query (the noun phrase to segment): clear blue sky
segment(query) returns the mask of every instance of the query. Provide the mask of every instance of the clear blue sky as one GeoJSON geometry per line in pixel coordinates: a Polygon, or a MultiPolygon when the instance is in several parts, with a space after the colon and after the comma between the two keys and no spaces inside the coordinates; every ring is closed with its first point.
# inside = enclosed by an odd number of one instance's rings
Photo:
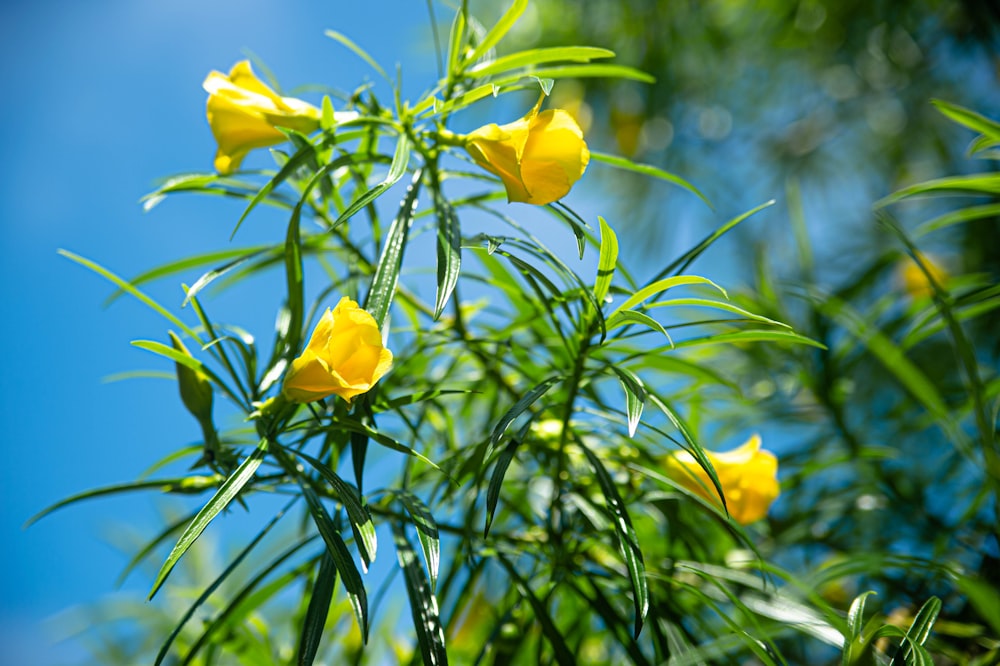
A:
{"type": "MultiPolygon", "coordinates": [[[[351,89],[370,72],[351,53],[322,34],[327,27],[348,34],[390,69],[405,59],[407,74],[421,87],[434,80],[425,3],[406,0],[371,3],[255,0],[178,0],[167,2],[37,0],[0,3],[0,87],[4,92],[0,141],[4,156],[0,178],[0,285],[4,322],[0,330],[5,360],[0,382],[3,415],[0,540],[0,663],[27,666],[54,663],[61,650],[38,647],[48,642],[40,621],[71,605],[97,600],[110,591],[127,558],[108,544],[107,534],[122,533],[127,525],[147,525],[147,535],[156,529],[155,497],[143,494],[96,500],[59,511],[24,532],[20,527],[31,514],[70,494],[98,486],[131,480],[167,452],[199,438],[195,424],[180,406],[173,383],[147,379],[103,384],[106,375],[137,369],[171,369],[159,359],[129,346],[133,338],[165,339],[167,324],[133,301],[121,300],[104,310],[101,303],[112,291],[103,280],[56,254],[57,248],[68,248],[125,276],[196,252],[225,247],[238,212],[236,204],[194,197],[169,200],[145,216],[137,202],[157,178],[177,172],[209,170],[215,147],[204,116],[203,79],[210,69],[226,70],[250,48],[268,64],[285,87],[323,81],[351,89]]],[[[182,301],[176,279],[151,288],[155,297],[174,307],[182,301]]],[[[273,227],[256,234],[252,223],[234,243],[238,246],[273,237],[273,227]]],[[[219,304],[221,319],[245,305],[238,297],[219,304]]],[[[255,324],[261,337],[270,334],[273,309],[255,324]]],[[[125,589],[141,589],[149,582],[133,576],[125,589]]],[[[267,215],[250,222],[266,226],[267,215]]]]}

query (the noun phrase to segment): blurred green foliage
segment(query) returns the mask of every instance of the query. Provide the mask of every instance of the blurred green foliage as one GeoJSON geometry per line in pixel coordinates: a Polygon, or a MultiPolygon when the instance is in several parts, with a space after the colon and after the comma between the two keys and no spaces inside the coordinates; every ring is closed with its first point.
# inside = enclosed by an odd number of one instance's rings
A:
{"type": "MultiPolygon", "coordinates": [[[[534,663],[993,664],[1000,654],[1000,487],[997,228],[1000,132],[990,63],[997,25],[994,5],[966,2],[544,2],[514,2],[500,18],[477,23],[463,2],[439,50],[443,77],[422,99],[381,104],[367,87],[343,97],[356,118],[337,124],[328,99],[317,137],[289,133],[290,151],[274,150],[275,169],[233,175],[187,174],[166,182],[148,201],[191,191],[249,200],[237,227],[259,202],[287,210],[288,226],[273,245],[189,258],[126,281],[87,260],[69,255],[151,306],[198,344],[135,343],[175,363],[181,383],[207,378],[243,420],[215,436],[213,419],[189,406],[208,437],[157,465],[178,475],[100,490],[66,500],[129,490],[216,494],[144,541],[132,565],[165,555],[152,594],[209,523],[242,503],[264,527],[189,588],[172,578],[163,589],[186,598],[172,625],[150,614],[163,663],[314,663],[534,663]],[[552,101],[592,127],[587,140],[661,170],[595,154],[595,160],[624,167],[615,188],[621,224],[583,219],[564,204],[548,205],[539,216],[565,235],[570,257],[551,249],[453,149],[461,143],[445,127],[451,112],[494,94],[550,86],[552,101]],[[327,300],[340,293],[355,295],[386,328],[392,311],[393,372],[354,405],[333,398],[301,407],[267,401],[327,300]],[[782,495],[767,518],[743,527],[664,472],[664,455],[685,448],[714,476],[703,452],[757,430],[780,456],[782,495]],[[277,266],[289,288],[268,354],[239,325],[212,323],[199,298],[216,278],[223,287],[277,266]],[[715,232],[693,243],[665,220],[664,182],[693,188],[664,169],[689,175],[720,209],[749,210],[721,225],[709,212],[715,232]],[[203,272],[187,295],[200,324],[191,328],[140,292],[138,284],[192,270],[203,272]],[[705,251],[721,249],[736,237],[748,286],[728,291],[688,269],[705,251]],[[522,48],[595,44],[657,77],[591,62],[608,56],[599,50],[521,53],[505,33],[513,26],[522,48]],[[390,225],[373,203],[406,175],[411,183],[390,225]],[[421,281],[430,265],[421,232],[437,240],[436,282],[421,281]],[[658,260],[637,266],[626,255],[655,247],[658,260]],[[597,270],[578,272],[577,259],[596,253],[597,270]],[[199,455],[196,475],[176,464],[199,455]]],[[[112,635],[103,663],[140,658],[156,646],[126,648],[112,635]]],[[[335,32],[331,37],[364,58],[361,48],[335,32]]]]}

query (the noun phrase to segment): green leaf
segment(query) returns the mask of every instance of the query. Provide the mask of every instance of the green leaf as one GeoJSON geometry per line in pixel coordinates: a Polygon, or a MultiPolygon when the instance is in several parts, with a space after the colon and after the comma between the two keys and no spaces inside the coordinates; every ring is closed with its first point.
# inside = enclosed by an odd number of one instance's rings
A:
{"type": "Polygon", "coordinates": [[[338,572],[328,551],[324,553],[320,561],[320,567],[314,584],[310,592],[310,598],[305,617],[303,621],[299,644],[297,662],[298,666],[311,666],[315,659],[323,635],[338,572]]]}
{"type": "Polygon", "coordinates": [[[374,273],[364,308],[373,316],[381,331],[384,326],[395,291],[409,232],[417,204],[417,200],[422,172],[418,169],[415,174],[396,216],[387,234],[379,261],[374,273]]]}
{"type": "Polygon", "coordinates": [[[186,666],[192,662],[203,647],[222,629],[231,630],[252,612],[295,581],[299,574],[295,569],[286,572],[277,579],[258,591],[258,586],[279,567],[306,545],[315,540],[315,535],[290,546],[270,562],[250,580],[209,624],[190,648],[184,658],[179,662],[180,666],[186,666]]]}
{"type": "Polygon", "coordinates": [[[618,306],[609,318],[621,311],[629,309],[654,295],[678,286],[696,284],[708,285],[717,289],[726,297],[726,292],[723,288],[707,278],[694,275],[681,275],[668,278],[660,279],[640,289],[618,306]]]}
{"type": "Polygon", "coordinates": [[[166,657],[173,642],[183,629],[186,624],[207,599],[214,593],[264,537],[279,521],[298,498],[292,498],[265,526],[210,585],[204,589],[195,601],[191,604],[162,645],[155,660],[154,666],[159,666],[166,657]]]}
{"type": "Polygon", "coordinates": [[[335,228],[379,197],[401,179],[406,172],[410,156],[411,146],[408,138],[405,134],[401,134],[398,139],[392,162],[388,173],[383,181],[367,191],[351,203],[345,211],[339,215],[331,227],[335,228]]]}
{"type": "Polygon", "coordinates": [[[26,529],[46,516],[59,509],[83,500],[127,492],[152,489],[158,489],[166,493],[196,493],[217,486],[221,478],[218,474],[207,476],[193,476],[170,479],[156,479],[115,484],[85,491],[63,499],[47,507],[34,515],[24,523],[23,529],[26,529]]]}
{"type": "Polygon", "coordinates": [[[615,233],[602,217],[599,217],[600,233],[600,246],[598,270],[593,292],[596,300],[599,304],[603,303],[608,293],[615,270],[618,254],[618,243],[615,233]]]}
{"type": "Polygon", "coordinates": [[[459,279],[461,264],[461,229],[458,216],[449,201],[441,194],[440,189],[436,187],[434,194],[438,225],[437,230],[437,291],[434,314],[435,321],[439,318],[447,303],[459,279]]]}
{"type": "Polygon", "coordinates": [[[257,192],[251,199],[235,226],[230,236],[231,242],[246,218],[254,208],[272,192],[274,188],[281,184],[301,166],[307,163],[311,158],[315,160],[315,147],[311,144],[307,144],[298,150],[284,163],[276,174],[263,186],[257,192]]]}
{"type": "Polygon", "coordinates": [[[671,347],[675,347],[673,341],[667,330],[654,318],[644,313],[634,310],[619,310],[607,319],[606,326],[609,331],[615,328],[633,323],[641,324],[664,335],[671,347]]]}
{"type": "Polygon", "coordinates": [[[528,6],[528,0],[515,0],[512,4],[482,39],[472,52],[464,59],[467,64],[475,63],[481,58],[505,36],[520,17],[528,6]]]}
{"type": "Polygon", "coordinates": [[[677,185],[696,195],[711,209],[712,205],[705,195],[693,185],[679,176],[653,166],[634,162],[624,157],[590,151],[591,159],[613,167],[657,178],[677,185]]]}
{"type": "Polygon", "coordinates": [[[634,637],[638,638],[649,609],[649,592],[641,549],[624,501],[618,491],[610,475],[596,454],[577,439],[576,444],[584,453],[595,471],[597,479],[606,500],[608,512],[613,518],[617,539],[618,547],[628,569],[632,587],[635,616],[634,637]]]}
{"type": "Polygon", "coordinates": [[[205,506],[201,509],[182,535],[165,561],[155,579],[148,598],[152,599],[175,565],[202,533],[208,525],[229,503],[253,477],[261,463],[268,447],[267,440],[263,438],[253,453],[247,457],[218,490],[205,506]]]}
{"type": "Polygon", "coordinates": [[[979,219],[988,218],[1000,215],[1000,203],[966,207],[947,213],[921,224],[911,233],[914,239],[935,231],[957,224],[979,219]]]}
{"type": "Polygon", "coordinates": [[[356,488],[345,481],[319,460],[298,450],[286,447],[285,451],[303,459],[316,469],[331,485],[336,493],[337,497],[346,510],[362,560],[363,570],[367,573],[367,568],[376,559],[377,539],[372,517],[363,499],[356,488]]]}
{"type": "Polygon", "coordinates": [[[802,344],[822,349],[826,349],[824,345],[807,337],[789,331],[771,330],[765,329],[761,330],[753,329],[712,335],[705,337],[688,339],[675,343],[677,349],[689,347],[752,342],[766,342],[802,344]]]}
{"type": "Polygon", "coordinates": [[[661,410],[671,423],[681,434],[687,445],[686,449],[696,460],[709,477],[716,492],[722,500],[722,504],[728,516],[728,508],[726,504],[725,495],[714,467],[701,446],[696,442],[687,425],[678,413],[664,401],[659,398],[654,392],[647,391],[647,400],[661,410]]]}
{"type": "Polygon", "coordinates": [[[692,306],[697,307],[706,307],[725,311],[739,315],[744,318],[756,321],[786,328],[790,328],[787,324],[759,315],[755,314],[744,309],[726,302],[718,301],[709,299],[691,298],[679,298],[655,302],[647,305],[647,308],[692,306]]]}
{"type": "Polygon", "coordinates": [[[465,39],[466,17],[464,9],[459,9],[455,14],[450,30],[448,50],[447,75],[449,80],[453,80],[459,74],[460,58],[461,51],[465,39]]]}
{"type": "Polygon", "coordinates": [[[361,433],[378,443],[393,450],[410,455],[420,460],[434,469],[444,474],[444,471],[434,462],[414,449],[401,443],[390,437],[364,424],[352,421],[345,421],[336,422],[335,427],[352,432],[361,433]]]}
{"type": "Polygon", "coordinates": [[[517,438],[512,438],[498,457],[488,486],[486,501],[486,508],[487,512],[483,536],[484,540],[488,536],[494,517],[499,498],[504,476],[515,455],[520,442],[517,438]]]}
{"type": "Polygon", "coordinates": [[[362,579],[342,537],[336,528],[315,492],[307,483],[303,482],[300,487],[307,502],[316,527],[327,546],[327,552],[333,560],[334,564],[342,579],[350,602],[356,616],[365,644],[368,637],[368,607],[367,596],[362,579]]]}
{"type": "Polygon", "coordinates": [[[639,377],[629,370],[611,365],[611,368],[618,376],[626,395],[626,409],[629,437],[633,437],[641,417],[646,397],[646,391],[643,383],[639,377]]]}
{"type": "Polygon", "coordinates": [[[773,205],[776,200],[770,200],[736,217],[731,219],[709,234],[698,244],[659,272],[656,279],[666,276],[673,272],[681,273],[718,239],[744,221],[758,212],[773,205]]]}
{"type": "Polygon", "coordinates": [[[568,47],[553,47],[532,49],[518,52],[500,57],[490,62],[481,63],[471,68],[468,73],[473,76],[480,77],[485,77],[503,73],[517,68],[530,67],[540,64],[560,61],[585,62],[595,59],[614,57],[614,52],[603,48],[580,46],[570,46],[568,47]]]}
{"type": "Polygon", "coordinates": [[[884,207],[910,197],[940,194],[957,194],[995,196],[1000,195],[1000,173],[980,173],[974,174],[948,177],[922,182],[899,190],[878,201],[874,205],[875,209],[884,207]]]}
{"type": "Polygon", "coordinates": [[[902,666],[914,663],[922,663],[918,648],[926,642],[934,624],[941,610],[942,604],[940,599],[932,596],[921,607],[904,637],[903,642],[889,666],[902,666]]]}
{"type": "Polygon", "coordinates": [[[505,432],[512,422],[533,404],[555,384],[561,380],[562,376],[554,376],[546,379],[536,386],[516,402],[504,415],[496,424],[490,436],[490,443],[493,447],[498,443],[505,432]]]}
{"type": "Polygon", "coordinates": [[[346,36],[336,31],[327,29],[324,34],[329,38],[333,39],[347,48],[363,60],[385,80],[392,84],[391,80],[386,73],[368,53],[346,36]]]}
{"type": "Polygon", "coordinates": [[[868,597],[877,593],[873,590],[869,590],[855,597],[848,612],[847,621],[850,634],[849,638],[849,642],[855,641],[861,636],[861,632],[864,624],[864,614],[866,602],[868,597]]]}
{"type": "MultiPolygon", "coordinates": [[[[132,277],[128,282],[132,285],[136,286],[172,275],[185,272],[194,268],[219,262],[252,258],[271,249],[271,246],[263,245],[204,253],[182,258],[176,261],[166,263],[132,277]]],[[[126,292],[118,289],[105,300],[103,304],[106,308],[126,292]]]]}
{"type": "Polygon", "coordinates": [[[403,571],[409,603],[418,641],[425,666],[435,666],[448,663],[444,634],[436,597],[424,571],[418,561],[416,554],[407,538],[403,527],[394,523],[392,527],[398,562],[403,571]]]}
{"type": "Polygon", "coordinates": [[[952,120],[968,128],[981,133],[982,137],[972,144],[969,152],[971,156],[986,148],[1000,144],[1000,124],[980,114],[960,106],[936,99],[930,100],[940,112],[952,120]]]}
{"type": "Polygon", "coordinates": [[[393,490],[392,492],[402,503],[405,509],[410,516],[416,529],[427,567],[432,591],[436,588],[440,562],[440,540],[437,525],[428,507],[418,497],[407,491],[393,490]]]}
{"type": "Polygon", "coordinates": [[[120,277],[97,264],[67,250],[59,249],[57,253],[81,265],[86,267],[110,281],[123,291],[135,297],[176,326],[200,345],[205,344],[198,334],[158,303],[141,291],[120,277]]]}
{"type": "Polygon", "coordinates": [[[136,340],[129,343],[133,346],[149,351],[169,359],[204,375],[238,405],[242,405],[241,401],[223,380],[199,360],[189,355],[179,352],[172,347],[155,341],[145,340],[136,340]]]}

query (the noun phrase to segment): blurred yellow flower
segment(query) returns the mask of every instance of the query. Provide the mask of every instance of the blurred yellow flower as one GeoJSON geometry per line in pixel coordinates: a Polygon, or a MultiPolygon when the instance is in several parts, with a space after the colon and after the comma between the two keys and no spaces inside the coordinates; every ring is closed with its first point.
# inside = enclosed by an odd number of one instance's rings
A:
{"type": "Polygon", "coordinates": [[[308,134],[318,128],[321,114],[319,109],[299,99],[279,96],[254,74],[248,61],[240,61],[226,74],[213,70],[204,81],[203,87],[209,94],[207,105],[207,118],[218,145],[214,166],[220,174],[229,174],[238,170],[246,154],[251,150],[284,142],[287,137],[274,127],[280,126],[308,134]]]}
{"type": "MultiPolygon", "coordinates": [[[[913,258],[907,257],[899,264],[897,269],[898,279],[904,291],[912,298],[929,297],[934,292],[925,274],[913,258]]],[[[938,259],[922,253],[920,257],[932,277],[939,285],[943,285],[949,277],[948,273],[941,265],[938,259]]]]}
{"type": "Polygon", "coordinates": [[[344,296],[333,310],[327,309],[315,328],[306,348],[300,356],[293,360],[284,380],[283,393],[289,400],[302,403],[319,400],[334,394],[350,402],[352,398],[369,390],[391,367],[392,353],[383,346],[382,338],[374,317],[349,298],[344,296]]]}
{"type": "Polygon", "coordinates": [[[530,112],[519,120],[505,125],[488,124],[466,136],[464,146],[479,166],[499,177],[504,184],[509,202],[521,202],[539,205],[548,204],[565,196],[584,172],[589,162],[590,154],[579,126],[567,110],[551,109],[539,113],[541,99],[530,112]]]}
{"type": "MultiPolygon", "coordinates": [[[[729,513],[739,524],[749,524],[764,517],[770,506],[780,493],[777,478],[777,459],[773,453],[760,449],[761,441],[759,436],[754,435],[741,446],[731,451],[721,453],[705,452],[716,472],[724,493],[729,513]]],[[[721,506],[717,492],[709,477],[692,455],[685,451],[677,451],[666,457],[666,471],[669,476],[692,492],[721,506]]]]}

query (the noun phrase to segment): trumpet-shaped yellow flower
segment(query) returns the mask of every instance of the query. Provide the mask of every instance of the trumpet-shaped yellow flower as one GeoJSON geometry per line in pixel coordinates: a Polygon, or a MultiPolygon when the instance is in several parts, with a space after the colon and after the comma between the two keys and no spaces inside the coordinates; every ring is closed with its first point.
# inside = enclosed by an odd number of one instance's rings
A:
{"type": "Polygon", "coordinates": [[[375,319],[350,298],[344,296],[333,310],[327,309],[315,328],[306,348],[300,356],[293,360],[284,380],[283,393],[288,399],[297,402],[312,402],[334,394],[350,402],[352,398],[369,390],[391,367],[392,353],[383,346],[382,338],[375,319]]]}
{"type": "MultiPolygon", "coordinates": [[[[761,441],[759,436],[754,435],[740,447],[731,451],[720,453],[704,451],[715,470],[724,493],[729,513],[733,519],[742,524],[749,524],[764,517],[779,494],[779,485],[776,477],[778,463],[774,453],[760,449],[761,441]]],[[[721,506],[718,494],[708,475],[692,455],[685,451],[671,453],[665,460],[667,474],[690,491],[721,506]]]]}
{"type": "Polygon", "coordinates": [[[221,175],[236,171],[249,151],[254,149],[282,143],[287,137],[274,127],[283,127],[309,134],[318,128],[321,114],[319,109],[299,99],[279,96],[254,74],[248,61],[240,61],[226,74],[213,70],[204,81],[203,87],[209,94],[207,105],[207,118],[218,145],[214,166],[221,175]]]}
{"type": "Polygon", "coordinates": [[[540,102],[520,120],[504,125],[491,124],[483,126],[465,137],[465,147],[478,165],[499,177],[504,184],[509,202],[520,202],[542,205],[555,201],[566,195],[583,174],[589,162],[590,154],[579,126],[567,110],[551,109],[539,113],[540,102]]]}

